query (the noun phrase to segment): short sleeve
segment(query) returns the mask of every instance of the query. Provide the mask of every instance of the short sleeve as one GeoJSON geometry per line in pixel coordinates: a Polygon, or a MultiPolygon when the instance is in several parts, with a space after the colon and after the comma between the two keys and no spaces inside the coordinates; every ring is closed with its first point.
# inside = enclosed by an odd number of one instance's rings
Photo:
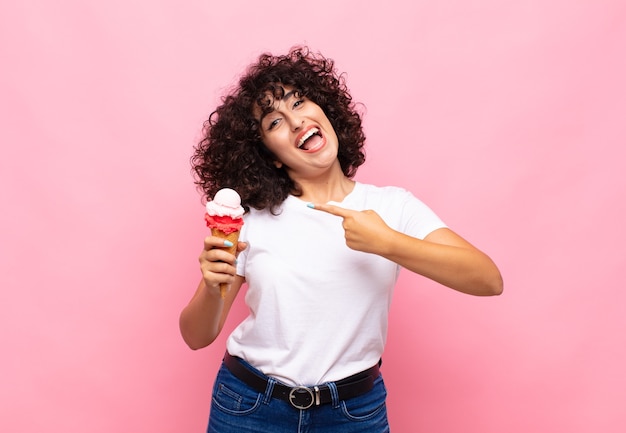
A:
{"type": "Polygon", "coordinates": [[[428,206],[410,192],[403,189],[399,189],[398,194],[400,213],[400,231],[406,234],[423,240],[430,233],[438,229],[447,227],[440,217],[428,206]]]}

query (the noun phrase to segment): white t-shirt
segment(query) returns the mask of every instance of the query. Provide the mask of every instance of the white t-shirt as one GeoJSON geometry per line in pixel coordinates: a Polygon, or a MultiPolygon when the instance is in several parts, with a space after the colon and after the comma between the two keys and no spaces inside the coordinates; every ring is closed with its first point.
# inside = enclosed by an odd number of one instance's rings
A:
{"type": "MultiPolygon", "coordinates": [[[[227,341],[227,350],[232,355],[241,357],[267,375],[290,385],[314,385],[344,378],[375,365],[382,355],[386,339],[390,301],[400,268],[397,264],[377,255],[352,250],[346,246],[342,218],[307,207],[305,202],[291,195],[282,204],[280,215],[274,216],[267,210],[253,210],[245,216],[240,240],[248,242],[248,247],[238,258],[237,273],[245,277],[248,284],[245,300],[251,314],[232,332],[227,341]]],[[[375,210],[391,228],[420,239],[445,225],[429,208],[406,190],[395,187],[379,187],[357,183],[352,192],[338,205],[352,210],[375,210]]]]}

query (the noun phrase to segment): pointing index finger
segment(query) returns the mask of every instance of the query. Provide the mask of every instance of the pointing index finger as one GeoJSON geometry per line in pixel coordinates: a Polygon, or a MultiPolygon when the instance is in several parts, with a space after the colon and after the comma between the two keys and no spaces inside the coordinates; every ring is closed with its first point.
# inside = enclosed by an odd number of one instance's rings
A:
{"type": "Polygon", "coordinates": [[[350,214],[351,210],[334,205],[328,204],[308,203],[307,206],[313,209],[322,211],[341,217],[346,217],[350,214]]]}

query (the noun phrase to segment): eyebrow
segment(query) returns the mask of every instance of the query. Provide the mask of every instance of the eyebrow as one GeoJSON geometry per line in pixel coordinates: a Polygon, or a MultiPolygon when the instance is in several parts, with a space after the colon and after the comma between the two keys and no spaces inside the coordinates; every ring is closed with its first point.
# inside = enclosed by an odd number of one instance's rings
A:
{"type": "Polygon", "coordinates": [[[298,92],[296,90],[292,90],[288,92],[282,97],[283,102],[287,100],[293,95],[298,92]]]}

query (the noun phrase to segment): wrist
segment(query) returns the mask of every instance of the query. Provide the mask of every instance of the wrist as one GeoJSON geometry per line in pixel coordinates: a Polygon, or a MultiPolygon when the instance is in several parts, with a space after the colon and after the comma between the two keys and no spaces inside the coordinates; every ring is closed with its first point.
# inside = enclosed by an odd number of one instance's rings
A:
{"type": "Polygon", "coordinates": [[[220,287],[220,283],[207,283],[205,280],[204,285],[204,295],[212,300],[214,299],[218,299],[220,300],[222,299],[220,287]]]}

